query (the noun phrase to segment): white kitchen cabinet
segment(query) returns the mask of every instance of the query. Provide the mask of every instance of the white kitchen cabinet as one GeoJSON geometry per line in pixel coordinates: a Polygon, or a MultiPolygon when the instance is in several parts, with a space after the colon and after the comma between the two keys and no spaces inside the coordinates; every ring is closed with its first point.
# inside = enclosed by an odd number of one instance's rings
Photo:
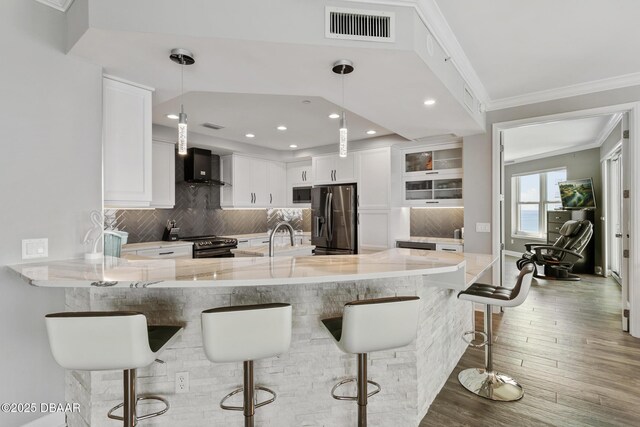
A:
{"type": "Polygon", "coordinates": [[[286,164],[287,174],[287,182],[293,185],[300,186],[308,186],[312,185],[312,166],[310,161],[290,163],[286,164]]]}
{"type": "Polygon", "coordinates": [[[265,207],[269,206],[269,172],[268,163],[262,159],[248,158],[248,164],[251,170],[247,170],[242,168],[238,169],[238,174],[242,174],[249,173],[250,175],[252,189],[254,193],[254,201],[253,203],[254,207],[265,207]]]}
{"type": "Polygon", "coordinates": [[[405,239],[409,238],[410,208],[393,208],[385,210],[360,210],[358,213],[358,248],[359,253],[364,253],[384,250],[395,247],[396,240],[405,239]]]}
{"type": "Polygon", "coordinates": [[[436,246],[436,250],[441,251],[462,252],[463,252],[463,245],[459,244],[449,244],[437,243],[436,246]]]}
{"type": "Polygon", "coordinates": [[[120,80],[111,76],[103,76],[103,149],[104,201],[105,207],[116,208],[145,207],[151,206],[152,200],[152,93],[153,89],[120,80]]]}
{"type": "Polygon", "coordinates": [[[155,249],[137,250],[135,255],[143,256],[156,259],[175,259],[182,258],[180,259],[192,258],[192,253],[193,251],[192,246],[178,246],[180,247],[163,248],[159,249],[155,249]]]}
{"type": "Polygon", "coordinates": [[[312,168],[311,161],[288,163],[286,166],[286,203],[288,207],[295,208],[310,208],[310,203],[294,203],[293,198],[293,189],[301,187],[313,187],[312,174],[312,168]]]}
{"type": "Polygon", "coordinates": [[[277,162],[267,162],[268,174],[268,193],[269,198],[268,203],[270,207],[285,207],[286,203],[286,168],[285,164],[277,162]]]}
{"type": "Polygon", "coordinates": [[[357,182],[358,186],[358,207],[360,210],[373,209],[389,209],[391,204],[390,192],[391,192],[391,148],[381,148],[362,151],[354,153],[357,162],[358,178],[357,182]]]}
{"type": "Polygon", "coordinates": [[[359,253],[365,253],[369,251],[380,251],[388,248],[389,236],[389,212],[385,211],[358,211],[359,232],[358,233],[359,253]]]}
{"type": "Polygon", "coordinates": [[[157,208],[173,208],[175,204],[175,144],[158,141],[153,141],[152,146],[152,199],[151,206],[157,208]]]}
{"type": "Polygon", "coordinates": [[[462,173],[462,145],[459,143],[447,143],[449,144],[430,145],[408,149],[402,151],[403,171],[403,175],[408,178],[422,177],[426,175],[430,175],[434,176],[442,174],[449,174],[462,173]]]}
{"type": "Polygon", "coordinates": [[[356,154],[351,153],[346,157],[341,157],[337,154],[318,156],[312,158],[313,179],[314,185],[323,184],[328,184],[351,183],[356,182],[357,178],[356,154]]]}
{"type": "MultiPolygon", "coordinates": [[[[250,239],[249,242],[249,246],[252,247],[268,245],[269,243],[269,237],[265,237],[263,238],[258,238],[250,239]]],[[[276,241],[273,243],[277,244],[277,237],[276,235],[276,241]]]]}
{"type": "Polygon", "coordinates": [[[250,247],[250,244],[249,239],[238,239],[237,246],[239,248],[245,248],[250,247]]]}
{"type": "Polygon", "coordinates": [[[221,157],[222,179],[226,182],[230,182],[231,186],[223,186],[221,194],[221,208],[250,207],[257,208],[280,207],[285,206],[285,198],[284,191],[286,184],[286,174],[284,164],[251,157],[233,154],[221,157]]]}
{"type": "Polygon", "coordinates": [[[403,181],[403,206],[432,207],[444,206],[448,207],[463,206],[463,179],[461,173],[454,174],[422,177],[418,178],[405,178],[403,181]]]}

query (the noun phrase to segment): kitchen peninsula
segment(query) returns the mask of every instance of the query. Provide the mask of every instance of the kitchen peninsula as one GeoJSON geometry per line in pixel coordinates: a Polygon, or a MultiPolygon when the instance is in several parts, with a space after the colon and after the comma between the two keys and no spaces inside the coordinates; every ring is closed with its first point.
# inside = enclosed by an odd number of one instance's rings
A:
{"type": "MultiPolygon", "coordinates": [[[[93,264],[78,260],[19,265],[11,268],[31,285],[66,289],[66,310],[133,310],[145,313],[151,323],[178,324],[185,326],[184,335],[165,353],[164,362],[139,371],[141,393],[158,393],[169,397],[172,409],[153,425],[164,426],[182,425],[187,417],[191,426],[238,424],[239,414],[218,409],[218,398],[242,382],[242,371],[235,365],[212,365],[206,359],[201,347],[200,312],[208,308],[242,304],[287,302],[293,305],[293,337],[290,351],[278,358],[255,362],[256,381],[276,390],[278,395],[277,403],[261,408],[260,426],[311,425],[352,426],[356,422],[352,405],[336,403],[329,394],[335,381],[355,374],[355,360],[339,351],[321,324],[321,319],[337,315],[347,301],[397,295],[418,295],[422,304],[416,341],[409,346],[393,351],[379,352],[371,357],[370,376],[382,385],[384,399],[370,399],[370,412],[375,413],[376,425],[417,426],[467,347],[461,336],[464,331],[472,329],[472,307],[456,298],[457,292],[476,280],[496,259],[490,255],[483,255],[402,249],[393,249],[368,255],[340,256],[151,260],[133,256],[126,258],[106,258],[103,263],[93,264]],[[191,389],[185,394],[173,394],[176,372],[189,372],[191,389]]],[[[114,372],[67,372],[66,400],[82,403],[83,412],[69,415],[69,426],[110,426],[104,413],[121,399],[120,376],[114,372]]]]}

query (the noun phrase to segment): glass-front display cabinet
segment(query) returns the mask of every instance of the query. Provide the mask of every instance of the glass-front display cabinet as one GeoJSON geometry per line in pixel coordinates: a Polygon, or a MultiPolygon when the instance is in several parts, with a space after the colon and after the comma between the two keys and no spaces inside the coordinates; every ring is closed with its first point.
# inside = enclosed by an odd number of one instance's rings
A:
{"type": "Polygon", "coordinates": [[[449,146],[449,148],[434,149],[423,149],[415,151],[406,151],[404,154],[404,176],[411,177],[425,175],[429,175],[458,173],[462,172],[462,146],[449,146]]]}
{"type": "Polygon", "coordinates": [[[462,186],[463,180],[461,176],[451,175],[450,176],[432,177],[425,178],[407,179],[404,182],[404,205],[407,206],[463,206],[463,191],[462,186]]]}

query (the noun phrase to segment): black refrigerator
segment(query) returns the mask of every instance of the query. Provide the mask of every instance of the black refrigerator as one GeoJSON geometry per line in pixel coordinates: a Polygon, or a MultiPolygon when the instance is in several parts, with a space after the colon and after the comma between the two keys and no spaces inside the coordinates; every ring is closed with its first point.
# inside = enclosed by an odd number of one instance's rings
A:
{"type": "Polygon", "coordinates": [[[315,255],[322,255],[356,254],[358,245],[357,238],[357,189],[355,183],[346,185],[339,185],[317,186],[311,189],[312,227],[312,244],[316,246],[315,255]]]}

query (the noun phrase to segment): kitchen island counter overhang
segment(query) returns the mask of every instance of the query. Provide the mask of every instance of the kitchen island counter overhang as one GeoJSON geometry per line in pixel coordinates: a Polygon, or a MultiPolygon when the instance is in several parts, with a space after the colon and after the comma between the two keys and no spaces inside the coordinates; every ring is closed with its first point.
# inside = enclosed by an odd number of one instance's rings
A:
{"type": "MultiPolygon", "coordinates": [[[[200,312],[211,308],[238,305],[283,302],[293,305],[291,349],[280,357],[255,361],[255,381],[276,391],[278,398],[275,404],[264,406],[256,415],[261,424],[286,427],[308,425],[354,426],[357,420],[352,405],[332,399],[330,393],[334,383],[356,374],[355,358],[340,351],[320,320],[341,315],[345,302],[392,296],[417,296],[421,299],[416,341],[405,347],[371,354],[369,376],[382,386],[382,392],[369,400],[370,413],[378,425],[397,425],[417,427],[467,347],[461,335],[474,327],[472,304],[457,299],[457,293],[478,279],[497,259],[491,255],[398,249],[368,255],[180,260],[156,260],[108,258],[95,265],[82,260],[27,264],[11,267],[32,285],[64,289],[66,311],[136,311],[144,313],[150,324],[179,324],[185,327],[183,335],[163,353],[163,364],[154,364],[139,371],[138,393],[163,395],[170,401],[171,410],[157,420],[154,426],[184,426],[184,414],[189,413],[189,426],[238,425],[242,414],[218,409],[218,400],[242,383],[242,369],[234,364],[212,364],[206,359],[202,346],[200,312]],[[192,385],[188,393],[174,393],[176,373],[188,372],[192,385]]],[[[106,416],[107,411],[122,399],[120,374],[112,371],[66,371],[66,400],[78,403],[87,410],[67,415],[68,427],[107,427],[112,424],[106,416]]]]}
{"type": "Polygon", "coordinates": [[[457,290],[465,289],[482,272],[496,261],[494,256],[485,254],[458,253],[404,249],[392,249],[371,254],[343,256],[335,255],[308,257],[295,257],[285,256],[269,258],[257,257],[200,259],[175,259],[159,260],[127,255],[122,258],[105,257],[97,263],[80,259],[15,265],[10,268],[30,284],[43,287],[148,287],[176,287],[271,286],[297,284],[313,284],[417,276],[434,276],[434,285],[457,290]],[[460,276],[444,274],[460,272],[460,276]]]}

